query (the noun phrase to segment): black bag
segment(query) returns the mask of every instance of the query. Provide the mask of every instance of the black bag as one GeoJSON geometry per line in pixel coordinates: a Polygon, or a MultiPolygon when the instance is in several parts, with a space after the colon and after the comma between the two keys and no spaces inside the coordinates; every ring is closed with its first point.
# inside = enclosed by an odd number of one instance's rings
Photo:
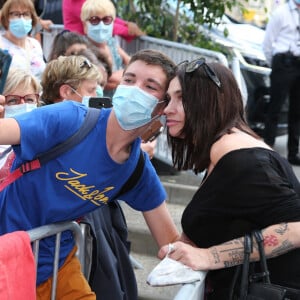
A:
{"type": "Polygon", "coordinates": [[[232,287],[231,299],[242,300],[300,300],[300,290],[295,289],[286,287],[270,283],[270,279],[269,272],[267,267],[266,258],[263,245],[263,237],[261,231],[254,231],[252,235],[245,234],[244,245],[244,258],[243,265],[238,267],[236,272],[234,281],[236,281],[241,268],[242,270],[242,274],[239,293],[237,296],[232,296],[233,295],[235,283],[232,287]],[[252,239],[254,235],[258,246],[260,258],[260,273],[251,272],[250,255],[252,251],[252,239]]]}

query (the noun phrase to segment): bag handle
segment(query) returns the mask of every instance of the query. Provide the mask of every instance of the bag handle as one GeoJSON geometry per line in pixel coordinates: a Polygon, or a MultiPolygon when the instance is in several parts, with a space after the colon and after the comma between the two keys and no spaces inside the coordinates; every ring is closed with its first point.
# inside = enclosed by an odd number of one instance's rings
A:
{"type": "Polygon", "coordinates": [[[255,281],[256,281],[259,279],[263,279],[263,282],[268,283],[270,283],[270,278],[268,269],[266,259],[263,242],[264,240],[262,233],[260,230],[257,230],[253,231],[253,236],[255,237],[258,247],[259,251],[260,261],[261,273],[257,273],[253,274],[250,278],[250,280],[255,281]]]}
{"type": "Polygon", "coordinates": [[[250,256],[252,252],[253,247],[252,242],[252,236],[248,234],[245,234],[244,239],[244,257],[243,264],[241,281],[240,288],[240,299],[242,300],[246,299],[248,290],[248,276],[249,272],[250,256]]]}

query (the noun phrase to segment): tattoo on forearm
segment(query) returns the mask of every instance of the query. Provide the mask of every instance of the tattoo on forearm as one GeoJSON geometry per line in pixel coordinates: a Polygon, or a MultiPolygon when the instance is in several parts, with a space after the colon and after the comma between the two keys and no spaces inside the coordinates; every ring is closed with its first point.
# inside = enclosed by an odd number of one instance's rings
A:
{"type": "Polygon", "coordinates": [[[230,267],[241,264],[243,261],[243,244],[242,240],[238,239],[234,239],[236,240],[232,241],[231,245],[238,246],[237,248],[233,248],[222,250],[221,249],[220,253],[226,253],[228,256],[228,260],[225,260],[224,258],[224,266],[225,268],[230,267]]]}
{"type": "Polygon", "coordinates": [[[277,246],[279,243],[278,238],[274,235],[266,235],[264,238],[264,246],[277,246]]]}
{"type": "Polygon", "coordinates": [[[211,251],[212,254],[214,259],[214,263],[216,264],[220,262],[220,258],[216,247],[214,247],[211,251]]]}
{"type": "Polygon", "coordinates": [[[243,249],[233,249],[232,251],[228,253],[229,259],[231,260],[227,261],[224,261],[224,265],[225,267],[229,267],[237,265],[242,263],[243,261],[243,257],[244,257],[243,253],[243,249]]]}
{"type": "Polygon", "coordinates": [[[280,235],[284,235],[288,229],[288,224],[286,223],[282,223],[282,225],[281,223],[277,229],[275,229],[275,232],[279,234],[280,235]]]}
{"type": "Polygon", "coordinates": [[[270,254],[270,257],[274,257],[284,254],[289,251],[295,248],[293,244],[290,241],[286,240],[278,247],[273,249],[270,254]]]}
{"type": "Polygon", "coordinates": [[[241,245],[243,242],[239,239],[235,239],[227,242],[224,242],[222,245],[226,246],[231,245],[241,245]]]}

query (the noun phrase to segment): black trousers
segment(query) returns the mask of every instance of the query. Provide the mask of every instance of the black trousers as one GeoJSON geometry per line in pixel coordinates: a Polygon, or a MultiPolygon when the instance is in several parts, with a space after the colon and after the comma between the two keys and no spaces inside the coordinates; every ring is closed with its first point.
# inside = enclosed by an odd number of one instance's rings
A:
{"type": "Polygon", "coordinates": [[[272,62],[272,70],[270,78],[271,79],[270,96],[270,104],[266,115],[264,135],[264,141],[270,145],[273,145],[275,141],[277,126],[281,110],[286,97],[289,97],[288,129],[288,156],[292,157],[298,154],[299,148],[300,124],[300,57],[296,57],[288,53],[274,55],[272,62]]]}

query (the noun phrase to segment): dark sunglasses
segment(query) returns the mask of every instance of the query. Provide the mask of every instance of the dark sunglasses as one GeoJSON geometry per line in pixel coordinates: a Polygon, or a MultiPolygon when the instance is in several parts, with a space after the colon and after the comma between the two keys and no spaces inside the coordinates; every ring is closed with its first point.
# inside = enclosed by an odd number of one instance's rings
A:
{"type": "Polygon", "coordinates": [[[182,62],[177,65],[177,69],[178,68],[184,67],[186,73],[191,73],[193,72],[202,66],[204,69],[206,74],[214,83],[218,88],[221,88],[221,83],[219,79],[215,73],[209,66],[205,61],[205,58],[198,58],[198,59],[188,62],[187,60],[182,62]]]}
{"type": "Polygon", "coordinates": [[[97,16],[93,16],[88,19],[88,21],[93,25],[98,25],[101,21],[106,25],[110,25],[112,23],[113,19],[114,18],[110,16],[106,16],[102,18],[101,18],[97,16]]]}
{"type": "Polygon", "coordinates": [[[81,68],[87,67],[89,70],[92,66],[92,65],[90,61],[89,61],[86,57],[80,65],[80,69],[81,68]]]}

